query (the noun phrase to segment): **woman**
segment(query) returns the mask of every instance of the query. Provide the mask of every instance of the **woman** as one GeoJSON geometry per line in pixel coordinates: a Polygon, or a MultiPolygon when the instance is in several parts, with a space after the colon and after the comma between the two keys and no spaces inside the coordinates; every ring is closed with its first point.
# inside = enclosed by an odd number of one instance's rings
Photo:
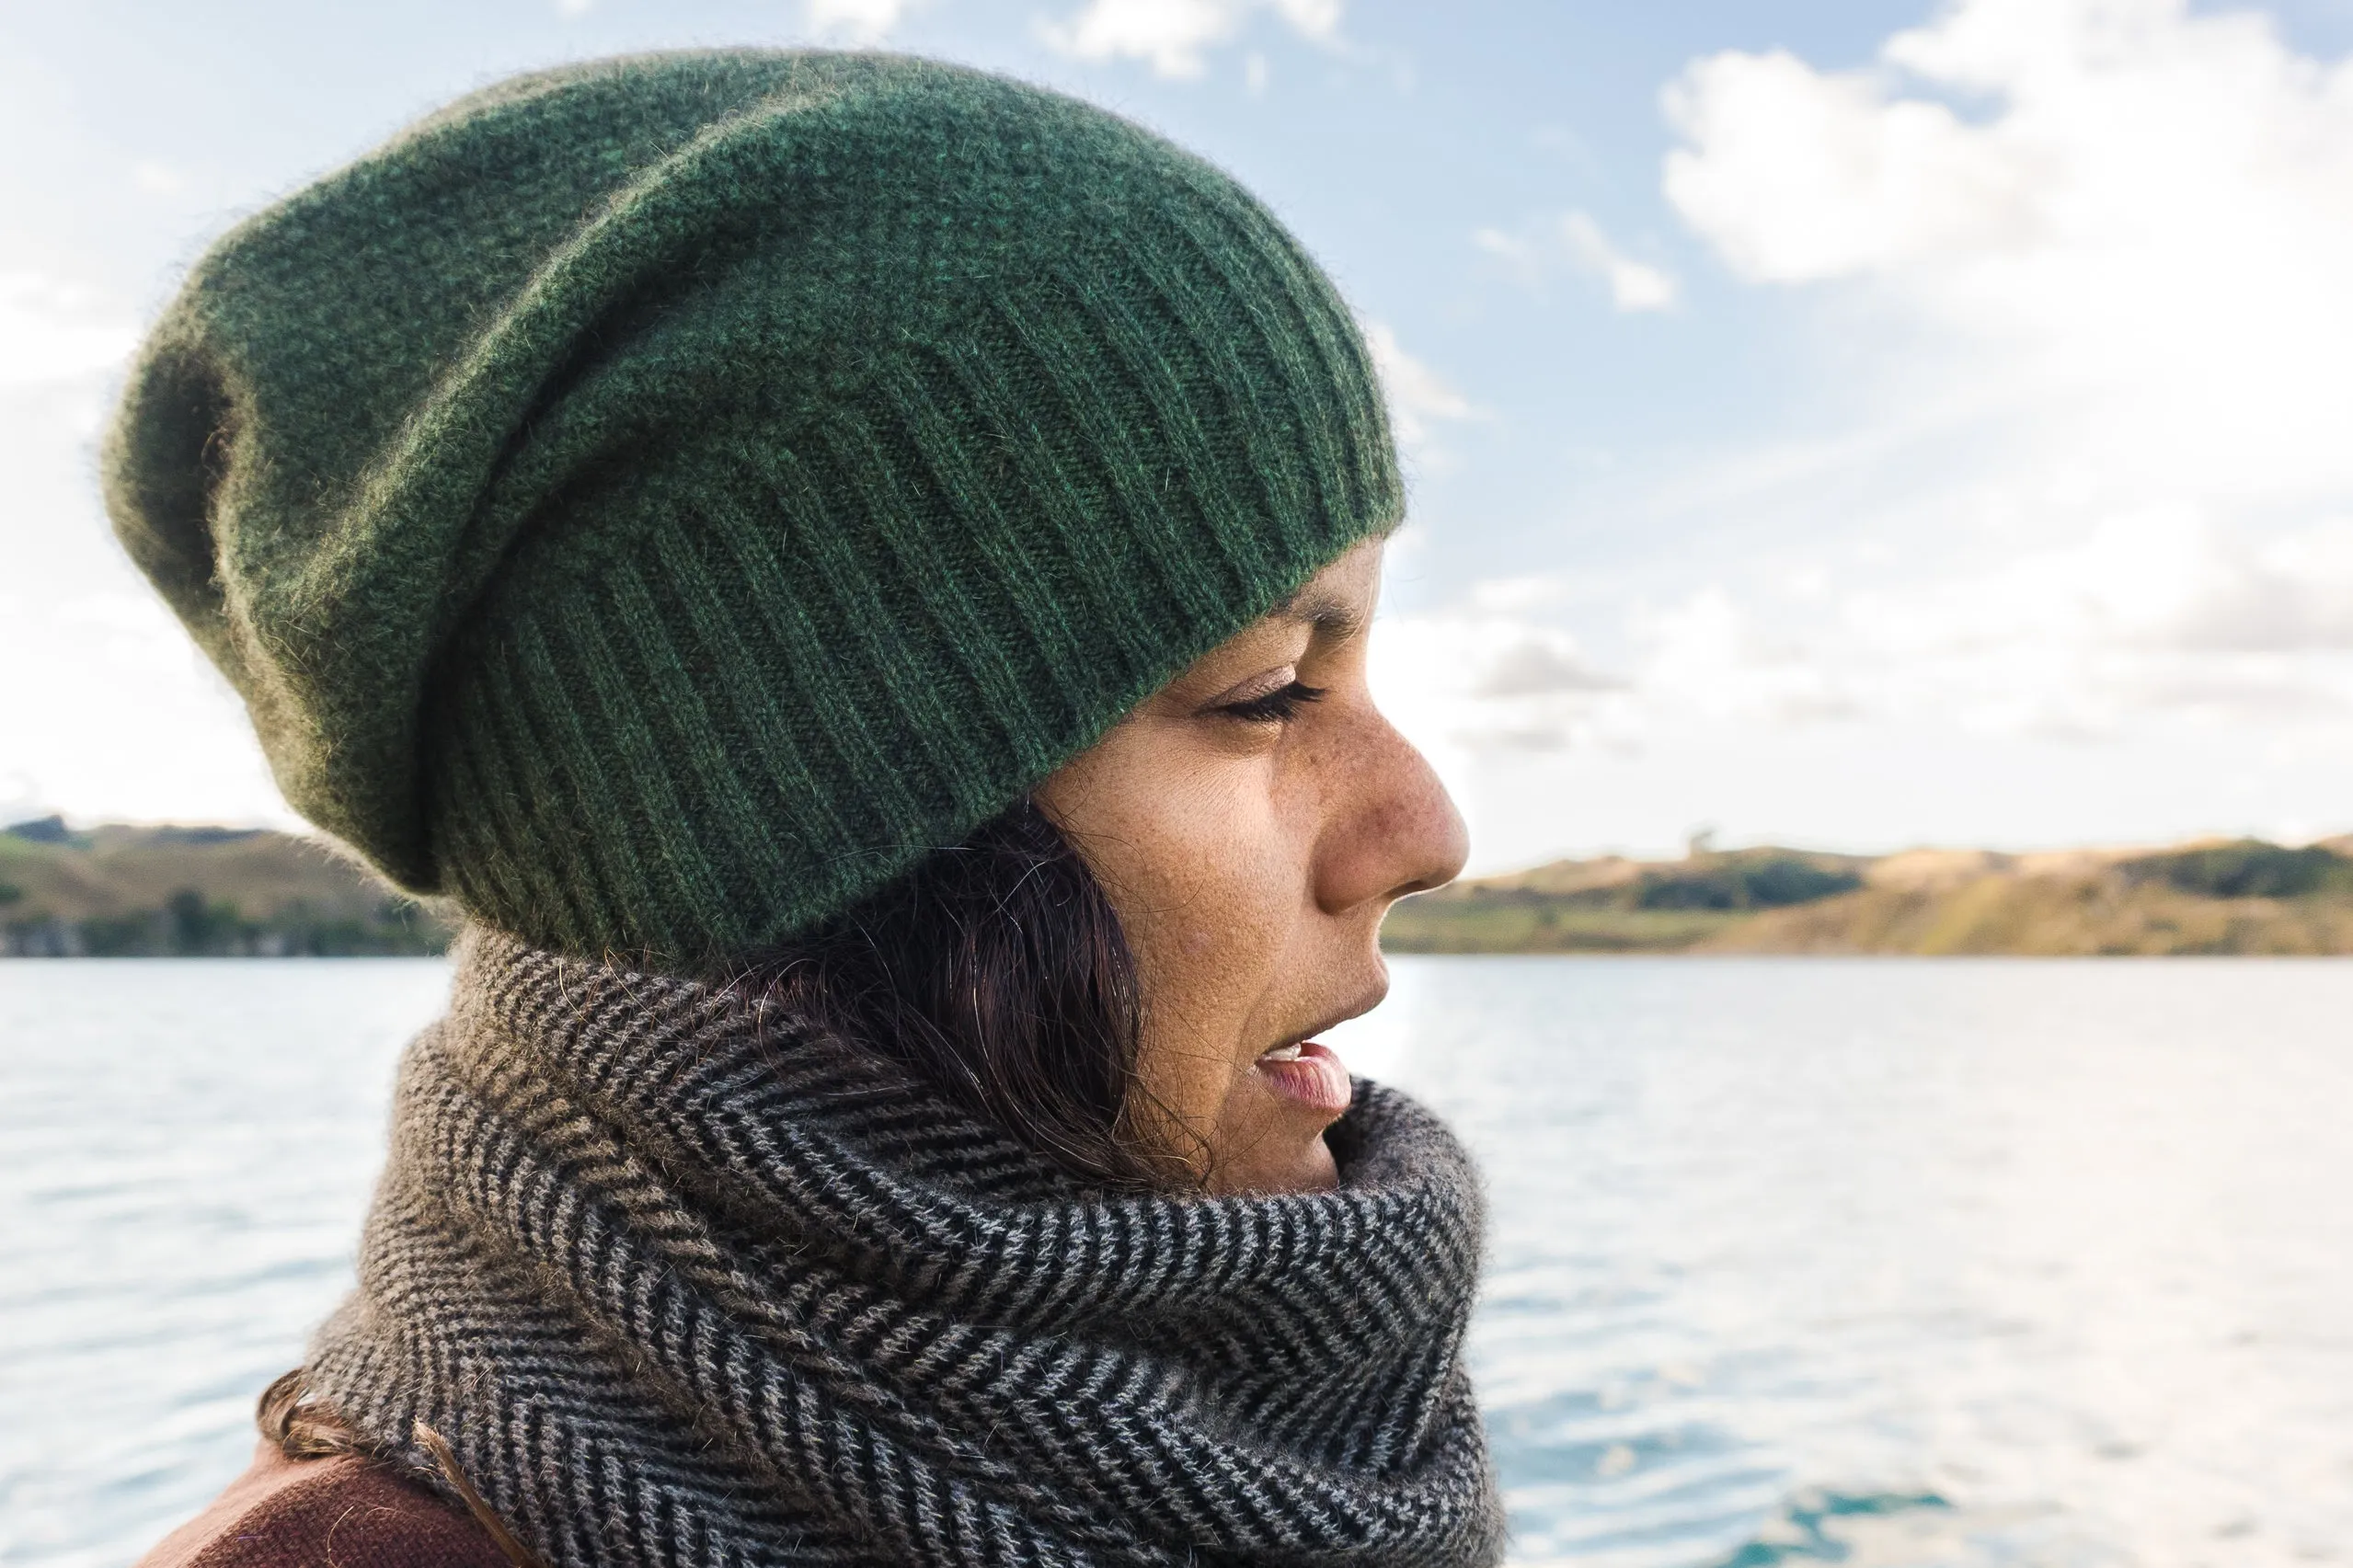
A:
{"type": "Polygon", "coordinates": [[[1131,125],[1069,99],[970,72],[892,57],[739,52],[626,59],[525,78],[467,99],[235,231],[202,261],[141,358],[107,452],[108,498],[123,542],[244,696],[288,800],[404,888],[450,898],[467,920],[450,1014],[409,1049],[355,1292],[265,1400],[256,1467],[150,1563],[1487,1563],[1500,1550],[1496,1498],[1460,1355],[1477,1252],[1477,1184],[1458,1147],[1410,1101],[1349,1077],[1313,1036],[1379,1001],[1383,912],[1459,868],[1462,829],[1429,770],[1370,705],[1363,658],[1383,540],[1401,510],[1394,453],[1362,344],[1326,280],[1229,179],[1131,125]]]}

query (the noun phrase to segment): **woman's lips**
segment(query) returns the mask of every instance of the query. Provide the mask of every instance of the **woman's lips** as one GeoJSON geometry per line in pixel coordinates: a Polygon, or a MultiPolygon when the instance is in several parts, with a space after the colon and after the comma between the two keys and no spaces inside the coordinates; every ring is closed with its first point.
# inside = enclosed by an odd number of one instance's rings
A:
{"type": "Polygon", "coordinates": [[[1309,1041],[1281,1046],[1257,1059],[1257,1069],[1277,1093],[1308,1108],[1334,1116],[1346,1112],[1351,1103],[1352,1088],[1349,1073],[1337,1055],[1318,1042],[1309,1041]]]}

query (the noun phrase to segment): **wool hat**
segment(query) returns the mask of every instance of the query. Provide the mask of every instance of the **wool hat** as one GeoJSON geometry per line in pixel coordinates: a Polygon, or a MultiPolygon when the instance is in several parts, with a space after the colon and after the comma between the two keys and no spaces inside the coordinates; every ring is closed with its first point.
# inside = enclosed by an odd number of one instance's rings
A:
{"type": "Polygon", "coordinates": [[[1060,95],[958,67],[884,55],[740,51],[614,59],[518,78],[468,97],[235,228],[199,262],[137,361],[103,457],[107,499],[120,539],[242,695],[288,802],[411,893],[450,895],[470,914],[545,946],[698,967],[740,960],[819,923],[1012,804],[1168,679],[1401,511],[1396,458],[1365,345],[1328,280],[1266,211],[1223,174],[1120,118],[1060,95]]]}

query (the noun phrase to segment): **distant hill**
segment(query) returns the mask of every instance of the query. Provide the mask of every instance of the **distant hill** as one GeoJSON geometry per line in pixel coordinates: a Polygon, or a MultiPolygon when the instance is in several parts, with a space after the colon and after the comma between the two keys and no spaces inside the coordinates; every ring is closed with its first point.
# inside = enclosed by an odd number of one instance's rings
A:
{"type": "Polygon", "coordinates": [[[1639,862],[1619,858],[1560,862],[1519,874],[1465,882],[1401,902],[1383,927],[1383,946],[1395,952],[2016,955],[2353,954],[2353,838],[2295,848],[2251,841],[2205,842],[2162,850],[2084,851],[2014,855],[1976,851],[1917,851],[1872,859],[1770,847],[1702,853],[1676,862],[1639,862]]]}
{"type": "Polygon", "coordinates": [[[319,956],[422,955],[442,951],[451,933],[442,921],[315,841],[265,830],[203,827],[102,826],[76,832],[56,817],[0,829],[0,956],[319,956]]]}
{"type": "MultiPolygon", "coordinates": [[[[1527,872],[1466,882],[1403,901],[1383,926],[1383,946],[1395,952],[1988,955],[2353,954],[2353,837],[2295,849],[2249,840],[2160,849],[2027,853],[1921,850],[1875,859],[1764,846],[1651,863],[1616,857],[1554,863],[1527,872]]],[[[109,825],[78,831],[53,817],[0,829],[0,956],[419,955],[442,952],[452,933],[447,921],[313,840],[259,830],[109,825]]]]}

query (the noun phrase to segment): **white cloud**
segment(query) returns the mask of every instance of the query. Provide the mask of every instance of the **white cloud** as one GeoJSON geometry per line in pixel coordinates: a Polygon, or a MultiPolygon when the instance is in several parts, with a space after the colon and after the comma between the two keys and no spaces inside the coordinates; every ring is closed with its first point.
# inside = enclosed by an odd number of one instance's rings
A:
{"type": "Polygon", "coordinates": [[[804,0],[804,21],[809,31],[862,44],[878,43],[888,37],[903,20],[909,0],[804,0]]]}
{"type": "Polygon", "coordinates": [[[1670,272],[1634,258],[1616,245],[1590,213],[1575,210],[1518,233],[1491,228],[1479,229],[1473,236],[1475,245],[1502,261],[1526,286],[1538,287],[1556,265],[1567,264],[1596,280],[1605,287],[1616,310],[1630,313],[1666,310],[1676,304],[1681,285],[1670,272]]]}
{"type": "Polygon", "coordinates": [[[137,344],[137,328],[104,310],[93,292],[33,273],[0,273],[0,389],[42,386],[80,380],[118,366],[137,344]]]}
{"type": "Polygon", "coordinates": [[[114,542],[98,503],[94,470],[98,404],[91,384],[113,359],[79,351],[52,361],[52,369],[74,376],[0,391],[0,471],[9,477],[0,510],[0,668],[19,677],[0,684],[0,807],[19,815],[54,808],[80,818],[290,822],[239,704],[114,542]]]}
{"type": "Polygon", "coordinates": [[[2078,541],[2023,554],[1948,582],[1870,588],[1849,594],[1814,636],[1809,661],[1838,672],[1860,701],[1881,712],[1949,711],[1984,731],[2114,736],[2152,722],[2243,723],[2290,719],[2342,727],[2353,723],[2353,524],[2334,521],[2269,536],[2217,528],[2185,508],[2108,518],[2078,541]]]}
{"type": "Polygon", "coordinates": [[[1446,608],[1385,616],[1372,646],[1374,685],[1385,710],[1430,757],[1474,820],[1482,871],[1627,844],[1667,853],[1693,823],[1719,822],[1732,838],[1886,849],[1928,841],[2017,844],[2162,841],[2210,832],[2302,836],[2347,826],[2345,784],[2353,768],[2353,521],[2328,522],[2259,541],[2216,532],[2187,517],[2118,517],[2089,537],[1947,577],[1829,562],[1709,582],[1590,621],[1591,607],[1624,600],[1572,579],[1517,578],[1480,583],[1446,608]]]}
{"type": "Polygon", "coordinates": [[[1572,256],[1606,282],[1616,308],[1628,312],[1660,310],[1673,305],[1679,290],[1674,279],[1663,271],[1632,258],[1616,247],[1589,213],[1576,212],[1567,214],[1560,223],[1561,236],[1572,256]]]}
{"type": "Polygon", "coordinates": [[[1478,229],[1473,235],[1474,244],[1500,261],[1525,284],[1533,287],[1542,280],[1545,258],[1536,244],[1526,236],[1490,227],[1478,229]]]}
{"type": "Polygon", "coordinates": [[[2044,427],[2043,457],[2059,453],[2112,498],[2200,493],[2234,505],[2254,494],[2313,498],[2353,487],[2353,60],[2327,64],[2293,53],[2261,16],[2191,16],[2182,0],[1964,0],[1930,26],[1894,35],[1868,71],[1826,74],[1787,54],[1722,53],[1695,63],[1668,92],[1669,111],[1689,143],[1666,160],[1667,197],[1740,275],[1762,282],[1846,285],[1890,333],[1917,329],[1949,356],[1929,367],[1961,404],[2044,427]],[[1957,95],[1992,107],[1965,119],[1941,100],[1957,95]]]}
{"type": "Polygon", "coordinates": [[[1499,755],[1541,754],[1613,745],[1629,698],[1621,679],[1590,660],[1575,638],[1560,629],[1470,603],[1433,613],[1385,615],[1370,645],[1372,682],[1384,713],[1429,757],[1459,803],[1475,800],[1480,773],[1499,755]]]}
{"type": "Polygon", "coordinates": [[[1445,456],[1433,443],[1433,424],[1475,419],[1480,412],[1468,397],[1426,363],[1406,351],[1388,324],[1367,320],[1361,324],[1367,346],[1387,397],[1394,427],[1401,447],[1426,463],[1441,464],[1445,456]]]}
{"type": "Polygon", "coordinates": [[[1769,448],[1691,466],[1649,499],[1686,521],[1712,517],[1816,555],[1800,572],[1771,548],[1627,624],[1626,733],[1654,735],[1687,718],[1785,727],[1825,719],[1944,723],[1973,733],[2120,740],[2226,725],[2247,739],[2353,736],[2353,64],[2297,55],[2260,15],[2194,15],[2181,0],[1957,0],[1926,26],[1894,34],[1865,70],[1827,72],[1786,52],[1716,54],[1693,63],[1666,92],[1667,111],[1684,141],[1663,168],[1667,199],[1737,277],[1762,289],[1810,291],[1825,372],[1842,396],[1808,398],[1845,412],[1769,448]]]}
{"type": "Polygon", "coordinates": [[[1337,39],[1344,10],[1343,0],[1272,0],[1273,8],[1302,36],[1318,41],[1329,42],[1337,39]]]}
{"type": "Polygon", "coordinates": [[[1692,144],[1668,156],[1664,186],[1670,202],[1746,276],[1764,281],[1801,282],[1900,266],[1960,248],[1994,246],[2032,236],[2032,196],[2046,171],[1999,128],[1970,127],[1942,103],[1893,97],[1884,73],[1822,74],[1786,52],[1760,55],[1727,52],[1700,61],[1667,91],[1669,116],[1692,144]]]}
{"type": "MultiPolygon", "coordinates": [[[[1156,74],[1173,78],[1198,78],[1206,71],[1205,51],[1237,39],[1254,13],[1271,10],[1303,38],[1327,44],[1337,40],[1344,0],[1089,0],[1085,7],[1065,21],[1042,23],[1039,32],[1050,48],[1083,60],[1135,59],[1148,62],[1156,74]]],[[[1263,84],[1262,71],[1251,79],[1263,84]]]]}
{"type": "Polygon", "coordinates": [[[2020,555],[1948,578],[1899,575],[1840,583],[1826,567],[1785,572],[1772,587],[1736,589],[1710,582],[1659,606],[1636,606],[1612,631],[1626,651],[1613,666],[1596,662],[1552,615],[1559,601],[1548,578],[1509,579],[1477,585],[1456,608],[1395,618],[1383,632],[1383,698],[1419,740],[1452,753],[1628,750],[1727,728],[1778,732],[1831,724],[1911,725],[1926,718],[1982,736],[2104,739],[2152,727],[2353,725],[2353,521],[2336,521],[2262,540],[2224,533],[2178,513],[2113,518],[2083,541],[2020,555]]]}
{"type": "Polygon", "coordinates": [[[142,192],[152,195],[167,196],[182,194],[189,189],[190,182],[186,174],[175,166],[158,160],[140,160],[134,164],[132,170],[133,184],[142,192]]]}

